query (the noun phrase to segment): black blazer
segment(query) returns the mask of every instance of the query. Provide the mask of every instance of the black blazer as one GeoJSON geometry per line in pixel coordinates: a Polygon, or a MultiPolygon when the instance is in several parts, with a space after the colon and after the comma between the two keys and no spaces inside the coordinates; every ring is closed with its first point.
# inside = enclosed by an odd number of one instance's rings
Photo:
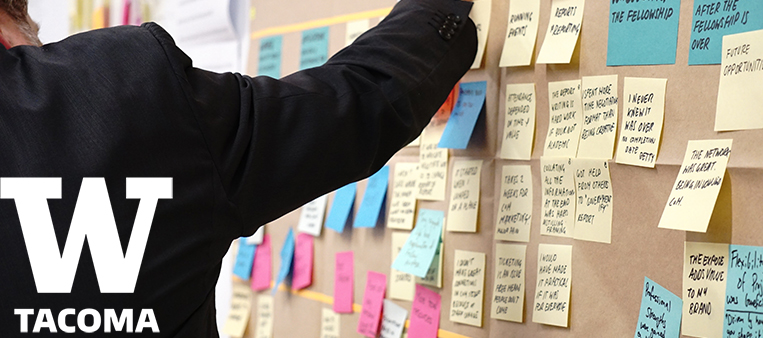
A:
{"type": "MultiPolygon", "coordinates": [[[[58,316],[64,308],[74,308],[75,314],[64,316],[64,325],[75,327],[78,337],[77,313],[91,307],[105,317],[105,309],[133,309],[133,328],[142,309],[152,309],[162,337],[216,337],[214,289],[223,256],[234,238],[250,235],[259,227],[321,195],[376,172],[398,150],[417,136],[471,64],[476,54],[476,29],[468,17],[472,3],[446,0],[402,0],[383,22],[334,56],[323,66],[298,72],[279,80],[228,73],[218,74],[196,69],[167,33],[156,24],[96,30],[41,47],[0,48],[0,177],[61,177],[60,199],[48,198],[47,203],[60,252],[64,251],[71,223],[84,177],[104,177],[123,253],[129,244],[140,200],[127,198],[126,177],[171,177],[173,198],[158,200],[133,293],[101,293],[90,243],[83,245],[70,293],[38,293],[25,241],[44,240],[45,231],[23,234],[16,202],[7,191],[0,201],[0,337],[29,336],[20,334],[24,317],[31,333],[41,309],[49,309],[59,333],[58,316]],[[34,315],[13,314],[20,309],[34,309],[34,315]]],[[[123,331],[102,336],[123,336],[123,331]]],[[[103,322],[97,332],[104,332],[103,322]]]]}

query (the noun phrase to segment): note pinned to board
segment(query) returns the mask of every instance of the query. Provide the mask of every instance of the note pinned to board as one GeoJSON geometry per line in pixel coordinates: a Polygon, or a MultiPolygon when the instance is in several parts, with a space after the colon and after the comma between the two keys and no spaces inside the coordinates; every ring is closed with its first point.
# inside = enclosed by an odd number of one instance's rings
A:
{"type": "Polygon", "coordinates": [[[746,32],[763,29],[763,2],[754,0],[738,0],[730,1],[708,0],[695,0],[693,13],[691,38],[688,65],[719,64],[725,56],[727,49],[722,46],[722,41],[725,36],[746,32]]]}
{"type": "Polygon", "coordinates": [[[455,232],[476,232],[480,192],[480,180],[483,160],[474,160],[472,161],[458,161],[454,162],[450,203],[449,204],[447,223],[447,230],[455,232]]]}
{"type": "Polygon", "coordinates": [[[448,167],[448,149],[438,148],[441,134],[437,132],[436,128],[428,128],[422,133],[419,160],[419,177],[417,181],[418,188],[417,195],[417,199],[422,200],[441,201],[445,201],[445,195],[448,167]]]}
{"type": "Polygon", "coordinates": [[[251,288],[256,291],[261,291],[270,288],[270,284],[272,279],[272,259],[270,235],[265,234],[262,243],[257,247],[252,270],[251,288]]]}
{"type": "Polygon", "coordinates": [[[580,142],[578,146],[577,158],[611,159],[613,156],[617,127],[619,107],[618,88],[618,75],[608,75],[604,76],[582,77],[582,88],[583,122],[580,142]]]}
{"type": "Polygon", "coordinates": [[[492,5],[492,0],[473,0],[473,6],[469,16],[475,24],[477,29],[478,47],[476,57],[470,69],[477,69],[481,68],[484,58],[490,24],[491,11],[492,5]]]}
{"type": "Polygon", "coordinates": [[[485,253],[456,250],[454,260],[454,270],[450,311],[450,321],[478,327],[482,327],[483,302],[484,298],[485,253]]]}
{"type": "Polygon", "coordinates": [[[257,319],[255,337],[258,338],[273,338],[274,316],[275,316],[274,301],[273,297],[268,295],[259,295],[257,302],[257,319]]]}
{"type": "Polygon", "coordinates": [[[292,285],[292,289],[297,290],[304,289],[312,284],[313,261],[314,249],[314,238],[308,234],[301,233],[297,236],[296,245],[294,256],[294,263],[292,285]]]}
{"type": "Polygon", "coordinates": [[[529,66],[531,63],[535,48],[540,16],[540,0],[530,0],[528,1],[511,1],[509,4],[509,12],[506,39],[504,43],[499,65],[500,67],[529,66]]]}
{"type": "MultiPolygon", "coordinates": [[[[389,294],[390,299],[396,299],[409,301],[413,301],[415,286],[414,276],[410,274],[398,271],[391,267],[390,277],[389,294]]],[[[391,256],[393,263],[410,235],[405,232],[393,232],[391,241],[392,245],[391,256]]]]}
{"type": "Polygon", "coordinates": [[[381,211],[386,198],[389,176],[389,166],[385,166],[368,178],[365,192],[363,198],[353,225],[354,228],[372,228],[376,226],[381,214],[381,211]]]}
{"type": "Polygon", "coordinates": [[[327,196],[323,195],[308,203],[303,206],[298,224],[298,231],[300,232],[309,234],[316,237],[320,236],[323,227],[323,223],[327,200],[327,196]]]}
{"type": "Polygon", "coordinates": [[[642,298],[638,320],[634,338],[660,337],[671,338],[680,338],[681,317],[682,313],[681,311],[683,304],[681,298],[664,288],[647,277],[645,277],[644,284],[642,291],[642,298]]]}
{"type": "Polygon", "coordinates": [[[567,157],[572,158],[576,157],[582,128],[584,120],[582,104],[581,89],[581,80],[570,80],[572,81],[548,82],[549,98],[549,122],[548,131],[546,135],[545,147],[543,156],[552,157],[567,157]]]}
{"type": "Polygon", "coordinates": [[[302,31],[300,63],[300,70],[317,67],[323,65],[328,60],[329,34],[329,27],[321,27],[302,31]]]}
{"type": "MultiPolygon", "coordinates": [[[[450,115],[438,145],[439,148],[462,149],[466,149],[479,116],[484,110],[487,87],[487,81],[461,83],[459,86],[458,98],[454,108],[450,115]]],[[[481,2],[485,2],[489,0],[478,0],[481,2]]]]}
{"type": "Polygon", "coordinates": [[[416,291],[411,313],[410,325],[408,329],[408,336],[420,338],[436,338],[438,333],[440,316],[441,300],[441,296],[437,293],[428,289],[424,286],[416,285],[416,291]]]}
{"type": "Polygon", "coordinates": [[[500,195],[494,237],[497,240],[524,242],[529,242],[533,211],[533,198],[532,173],[530,165],[506,165],[502,169],[500,195]]]}
{"type": "Polygon", "coordinates": [[[234,283],[233,286],[233,293],[231,301],[231,307],[227,318],[223,328],[223,333],[234,337],[242,337],[249,321],[251,305],[252,303],[252,292],[246,284],[234,283]]]}
{"type": "Polygon", "coordinates": [[[418,171],[418,163],[396,163],[394,173],[394,184],[392,190],[392,195],[389,213],[387,220],[387,227],[393,229],[410,230],[413,228],[413,224],[416,206],[417,185],[418,171]]]}
{"type": "Polygon", "coordinates": [[[541,157],[541,163],[542,211],[541,225],[540,234],[545,235],[563,237],[573,237],[575,232],[575,212],[577,199],[574,178],[574,170],[571,158],[553,158],[541,157]]]}
{"type": "Polygon", "coordinates": [[[576,202],[575,214],[574,239],[583,240],[611,244],[613,197],[612,184],[607,160],[587,159],[574,159],[573,168],[575,172],[576,202]]]}
{"type": "Polygon", "coordinates": [[[724,337],[723,328],[725,318],[723,310],[726,299],[727,286],[736,285],[737,280],[731,278],[729,255],[729,244],[713,243],[685,242],[682,293],[683,304],[682,311],[682,334],[696,337],[715,338],[724,337]]]}
{"type": "Polygon", "coordinates": [[[724,140],[707,140],[689,141],[683,162],[675,183],[667,202],[658,226],[660,228],[699,232],[706,232],[709,221],[715,206],[718,195],[720,191],[731,151],[733,139],[724,140]]]}
{"type": "Polygon", "coordinates": [[[572,245],[565,245],[538,244],[538,265],[537,284],[533,312],[533,322],[538,323],[563,327],[568,327],[570,292],[572,273],[571,259],[572,253],[572,245]]]}
{"type": "Polygon", "coordinates": [[[363,19],[359,20],[347,22],[346,27],[345,42],[345,46],[349,46],[351,44],[361,35],[367,31],[370,27],[370,19],[363,19]]]}
{"type": "Polygon", "coordinates": [[[233,274],[244,280],[249,280],[251,274],[253,263],[255,256],[256,245],[251,245],[247,243],[245,238],[239,238],[239,244],[234,267],[233,274]]]}
{"type": "Polygon", "coordinates": [[[279,271],[276,280],[274,288],[272,289],[272,293],[274,296],[282,282],[290,275],[292,268],[292,264],[295,248],[295,242],[294,233],[291,227],[288,232],[280,253],[281,263],[279,271]]]}
{"type": "Polygon", "coordinates": [[[731,245],[729,249],[728,277],[726,285],[726,294],[725,317],[723,332],[725,332],[724,338],[745,337],[756,337],[763,336],[763,314],[760,310],[761,302],[761,282],[760,278],[763,274],[763,248],[759,247],[736,245],[731,245]]]}
{"type": "Polygon", "coordinates": [[[368,271],[361,312],[357,328],[357,332],[369,338],[375,338],[378,334],[381,318],[386,287],[386,275],[372,271],[368,271]]]}
{"type": "Polygon", "coordinates": [[[406,309],[385,298],[383,308],[383,316],[380,333],[380,338],[400,338],[402,335],[408,313],[406,309]]]}
{"type": "MultiPolygon", "coordinates": [[[[723,50],[721,62],[720,77],[716,110],[715,131],[723,131],[757,129],[763,128],[763,115],[760,111],[760,105],[750,99],[759,96],[763,91],[763,44],[763,30],[724,36],[722,42],[723,50]]],[[[757,19],[763,22],[763,16],[757,19]]],[[[763,1],[758,4],[763,7],[763,1]]],[[[763,15],[763,10],[761,10],[759,15],[763,15]]],[[[744,3],[751,3],[749,0],[744,3]]]]}
{"type": "Polygon", "coordinates": [[[352,209],[355,201],[356,192],[357,188],[357,184],[354,182],[338,189],[335,194],[331,209],[326,219],[325,226],[341,234],[348,222],[348,219],[352,213],[352,209]]]}
{"type": "Polygon", "coordinates": [[[340,316],[335,312],[331,309],[327,308],[322,308],[321,331],[320,338],[339,338],[341,330],[340,321],[340,316]]]}
{"type": "Polygon", "coordinates": [[[258,63],[258,75],[271,77],[277,79],[281,77],[282,43],[282,36],[278,35],[278,36],[267,37],[260,39],[260,45],[258,63]]]}
{"type": "Polygon", "coordinates": [[[639,78],[632,78],[626,77],[624,81],[623,106],[623,119],[616,154],[616,163],[654,168],[661,138],[664,118],[665,102],[665,95],[667,79],[639,78]]]}
{"type": "Polygon", "coordinates": [[[679,19],[681,0],[667,0],[665,1],[611,1],[609,9],[609,29],[607,49],[607,66],[650,65],[675,64],[677,47],[679,19]]]}
{"type": "Polygon", "coordinates": [[[334,297],[333,310],[338,313],[353,313],[353,306],[354,274],[354,255],[352,251],[345,252],[340,252],[336,254],[335,259],[334,297]]]}
{"type": "Polygon", "coordinates": [[[416,226],[392,265],[394,269],[420,277],[426,276],[440,242],[443,226],[444,212],[435,210],[421,209],[420,208],[416,226]]]}
{"type": "Polygon", "coordinates": [[[538,64],[565,64],[570,63],[573,52],[577,44],[582,24],[584,10],[585,0],[553,0],[551,7],[549,27],[539,53],[537,61],[538,64]]]}
{"type": "Polygon", "coordinates": [[[521,323],[523,320],[523,314],[525,295],[525,287],[526,245],[521,245],[497,243],[495,250],[495,278],[491,309],[491,318],[521,323]]]}
{"type": "Polygon", "coordinates": [[[502,141],[500,157],[504,159],[531,160],[531,156],[535,132],[536,106],[535,83],[528,83],[526,84],[511,84],[507,85],[506,94],[506,109],[504,123],[504,131],[502,141]]]}

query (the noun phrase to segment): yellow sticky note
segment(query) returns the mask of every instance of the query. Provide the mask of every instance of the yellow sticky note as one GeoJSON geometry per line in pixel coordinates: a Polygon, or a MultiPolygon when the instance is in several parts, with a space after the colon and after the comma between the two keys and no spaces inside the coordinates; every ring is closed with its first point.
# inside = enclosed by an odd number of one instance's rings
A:
{"type": "Polygon", "coordinates": [[[711,140],[689,141],[683,162],[659,223],[659,228],[672,229],[699,232],[706,232],[709,221],[711,216],[722,184],[731,150],[733,140],[728,139],[724,140],[711,140]]]}
{"type": "Polygon", "coordinates": [[[533,146],[535,128],[536,106],[535,83],[526,83],[524,84],[513,84],[507,85],[506,94],[506,108],[504,124],[504,130],[500,157],[504,159],[509,159],[530,160],[533,146]]]}
{"type": "Polygon", "coordinates": [[[759,97],[763,91],[763,42],[763,30],[742,33],[724,36],[722,44],[722,60],[720,70],[720,78],[716,108],[715,131],[741,130],[748,129],[758,129],[763,128],[763,115],[759,104],[753,98],[759,97]]]}
{"type": "Polygon", "coordinates": [[[235,283],[233,285],[233,292],[230,310],[222,332],[233,337],[242,337],[248,324],[252,302],[252,294],[251,290],[247,284],[235,283]]]}
{"type": "Polygon", "coordinates": [[[521,245],[497,243],[495,251],[495,275],[494,288],[492,297],[491,318],[516,322],[523,322],[523,314],[525,295],[525,287],[526,245],[521,245]]]}
{"type": "Polygon", "coordinates": [[[578,40],[582,24],[585,0],[553,0],[551,7],[550,20],[543,44],[540,50],[537,61],[538,64],[563,64],[570,63],[572,55],[578,40]]]}
{"type": "Polygon", "coordinates": [[[685,242],[684,266],[683,271],[683,288],[681,292],[683,301],[682,326],[683,335],[708,338],[723,338],[724,312],[729,259],[729,244],[685,242]]]}
{"type": "Polygon", "coordinates": [[[481,68],[487,42],[491,14],[492,0],[473,0],[473,6],[469,16],[475,24],[477,29],[478,43],[478,47],[476,57],[470,69],[476,69],[481,68]]]}
{"type": "Polygon", "coordinates": [[[607,160],[597,159],[576,159],[572,161],[575,174],[575,183],[577,200],[574,233],[574,239],[606,243],[611,243],[613,199],[612,185],[607,160]]]}
{"type": "Polygon", "coordinates": [[[613,158],[614,147],[617,130],[618,112],[618,75],[607,75],[603,76],[582,77],[582,101],[584,117],[581,134],[581,138],[578,148],[577,157],[582,158],[609,159],[613,158]]]}
{"type": "Polygon", "coordinates": [[[450,314],[450,321],[456,322],[478,327],[482,327],[482,319],[484,292],[485,260],[485,253],[456,250],[454,260],[454,268],[450,314]]]}
{"type": "MultiPolygon", "coordinates": [[[[389,283],[389,298],[394,299],[412,301],[415,293],[415,283],[414,276],[391,268],[389,283]]],[[[392,258],[391,262],[394,262],[398,254],[409,237],[409,233],[403,232],[393,232],[391,241],[392,251],[392,258]]]]}
{"type": "Polygon", "coordinates": [[[502,167],[501,186],[494,238],[498,240],[525,242],[529,242],[533,210],[533,198],[532,173],[530,165],[508,165],[502,167]]]}
{"type": "Polygon", "coordinates": [[[368,30],[370,26],[370,19],[362,19],[364,20],[351,21],[346,24],[345,46],[352,44],[357,38],[368,30]]]}
{"type": "Polygon", "coordinates": [[[263,294],[263,295],[258,296],[257,315],[257,322],[255,336],[257,338],[272,338],[273,334],[274,316],[274,301],[272,296],[263,294]]]}
{"type": "Polygon", "coordinates": [[[574,169],[572,165],[572,159],[566,158],[554,158],[542,157],[541,161],[542,213],[540,234],[544,235],[564,237],[573,237],[575,221],[576,193],[574,178],[574,169]]]}
{"type": "Polygon", "coordinates": [[[389,214],[387,221],[387,228],[397,229],[410,230],[413,228],[414,217],[416,206],[416,201],[418,170],[418,163],[396,163],[394,171],[394,181],[392,189],[392,195],[389,214]]]}
{"type": "Polygon", "coordinates": [[[424,200],[445,201],[445,195],[448,165],[448,149],[437,147],[445,125],[432,129],[425,129],[421,137],[419,171],[417,199],[424,200]]]}
{"type": "Polygon", "coordinates": [[[581,103],[581,80],[570,80],[572,81],[548,82],[549,98],[549,125],[545,143],[544,156],[551,157],[568,157],[573,158],[577,156],[577,151],[580,138],[583,121],[583,113],[581,103]]]}
{"type": "Polygon", "coordinates": [[[341,329],[340,322],[340,316],[331,309],[329,308],[322,308],[321,333],[319,338],[339,338],[341,329]]]}
{"type": "Polygon", "coordinates": [[[654,168],[659,147],[664,118],[665,94],[667,79],[639,78],[632,78],[626,77],[624,81],[623,106],[623,116],[616,157],[616,163],[654,168]]]}
{"type": "Polygon", "coordinates": [[[500,67],[523,66],[529,66],[534,52],[538,30],[539,15],[540,7],[540,0],[526,0],[524,1],[511,1],[509,4],[509,11],[506,38],[503,48],[499,65],[500,67]]]}
{"type": "Polygon", "coordinates": [[[477,221],[480,191],[480,180],[483,160],[475,160],[473,161],[457,161],[454,163],[451,194],[448,212],[447,225],[447,230],[455,232],[476,232],[477,228],[477,221]]]}
{"type": "Polygon", "coordinates": [[[539,244],[538,251],[538,264],[537,285],[534,297],[533,322],[544,324],[564,327],[568,327],[570,291],[572,274],[571,265],[572,246],[566,245],[539,244]]]}

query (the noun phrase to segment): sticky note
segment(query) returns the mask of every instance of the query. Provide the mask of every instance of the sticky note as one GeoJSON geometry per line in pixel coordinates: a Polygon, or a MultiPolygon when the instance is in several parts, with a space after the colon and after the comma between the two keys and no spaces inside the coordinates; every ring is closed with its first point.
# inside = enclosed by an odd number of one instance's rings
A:
{"type": "MultiPolygon", "coordinates": [[[[398,271],[391,267],[389,290],[389,297],[393,299],[412,301],[414,296],[415,286],[414,276],[410,274],[398,271]]],[[[392,255],[391,260],[394,262],[409,236],[409,234],[404,232],[393,232],[391,241],[392,249],[391,251],[392,255]]]]}
{"type": "Polygon", "coordinates": [[[252,271],[251,288],[256,291],[261,291],[270,288],[271,278],[272,280],[272,257],[270,235],[265,234],[261,245],[257,246],[252,271]]]}
{"type": "Polygon", "coordinates": [[[331,209],[326,219],[325,226],[339,233],[342,233],[348,221],[349,215],[350,215],[354,204],[356,193],[356,183],[353,182],[337,190],[335,194],[331,209]]]}
{"type": "Polygon", "coordinates": [[[727,139],[725,140],[707,140],[689,141],[683,162],[659,223],[659,228],[701,232],[705,232],[721,188],[731,150],[733,140],[727,139]]]}
{"type": "Polygon", "coordinates": [[[339,338],[341,330],[340,321],[340,316],[332,310],[328,308],[322,308],[321,331],[320,338],[339,338]]]}
{"type": "MultiPolygon", "coordinates": [[[[486,80],[477,82],[461,83],[459,87],[458,98],[453,110],[451,113],[438,145],[439,148],[466,149],[479,116],[483,110],[485,102],[487,86],[486,80]]],[[[490,0],[478,0],[484,2],[486,2],[490,0]]]]}
{"type": "Polygon", "coordinates": [[[491,318],[515,322],[523,323],[523,314],[525,295],[525,287],[526,245],[496,243],[495,254],[495,274],[494,289],[492,295],[491,318]]]}
{"type": "Polygon", "coordinates": [[[274,287],[271,293],[274,295],[279,287],[291,272],[292,264],[295,248],[295,242],[293,230],[290,228],[283,245],[280,254],[281,263],[280,267],[274,287]]]}
{"type": "Polygon", "coordinates": [[[437,249],[430,265],[425,276],[423,277],[414,277],[416,284],[431,286],[437,288],[442,288],[443,257],[444,247],[442,240],[440,240],[440,243],[437,249]]]}
{"type": "Polygon", "coordinates": [[[504,122],[504,129],[501,147],[500,158],[507,159],[530,160],[532,151],[535,131],[536,105],[535,83],[528,83],[526,84],[514,84],[507,85],[506,94],[506,106],[504,122]]]}
{"type": "Polygon", "coordinates": [[[247,244],[246,240],[242,237],[239,241],[239,247],[236,258],[233,272],[237,276],[244,280],[249,280],[251,273],[253,262],[255,255],[256,245],[247,244]]]}
{"type": "Polygon", "coordinates": [[[375,227],[379,219],[383,205],[385,201],[389,177],[389,166],[384,166],[377,172],[370,177],[367,181],[366,189],[354,223],[352,227],[359,228],[370,228],[375,227]]]}
{"type": "Polygon", "coordinates": [[[689,65],[720,64],[727,48],[722,46],[722,37],[729,35],[763,29],[763,2],[756,0],[736,0],[732,1],[710,0],[695,0],[692,23],[691,41],[689,47],[689,65]]]}
{"type": "Polygon", "coordinates": [[[538,265],[537,284],[533,312],[533,322],[538,323],[563,327],[568,327],[570,291],[572,274],[571,265],[572,246],[566,245],[539,244],[538,251],[538,265]]]}
{"type": "Polygon", "coordinates": [[[473,6],[469,16],[475,24],[477,29],[478,47],[476,56],[471,69],[479,69],[482,65],[482,61],[484,57],[485,50],[487,43],[488,34],[490,23],[492,0],[473,0],[473,6]]]}
{"type": "Polygon", "coordinates": [[[533,196],[532,175],[531,166],[527,165],[507,165],[502,167],[501,181],[499,203],[496,222],[494,238],[498,240],[525,242],[529,242],[533,211],[533,196]]]}
{"type": "Polygon", "coordinates": [[[384,299],[383,314],[380,336],[382,338],[400,338],[404,329],[408,311],[391,301],[384,299]]]}
{"type": "Polygon", "coordinates": [[[439,328],[441,297],[438,293],[430,290],[424,286],[416,285],[416,293],[412,306],[410,324],[408,331],[408,336],[420,338],[436,338],[439,328]]]}
{"type": "Polygon", "coordinates": [[[540,234],[545,235],[563,237],[573,237],[574,233],[576,198],[576,189],[574,179],[574,169],[572,163],[572,159],[564,158],[553,158],[541,157],[542,214],[540,234]]]}
{"type": "Polygon", "coordinates": [[[583,121],[580,141],[578,146],[577,157],[582,158],[609,159],[613,157],[618,118],[618,75],[608,75],[604,76],[582,77],[582,89],[583,121]]]}
{"type": "Polygon", "coordinates": [[[320,236],[323,225],[323,220],[328,196],[324,195],[308,203],[303,206],[300,216],[298,227],[298,232],[306,233],[316,237],[320,236]]]}
{"type": "Polygon", "coordinates": [[[329,27],[322,27],[313,29],[302,31],[300,64],[300,70],[311,68],[323,65],[328,59],[329,27]]]}
{"type": "Polygon", "coordinates": [[[736,284],[738,280],[732,278],[730,266],[734,263],[729,261],[729,244],[685,242],[682,297],[683,301],[682,316],[682,334],[696,337],[715,338],[723,337],[723,327],[725,319],[723,308],[726,301],[727,283],[729,287],[736,284]]]}
{"type": "Polygon", "coordinates": [[[553,0],[551,7],[550,20],[543,44],[540,50],[537,61],[538,64],[563,64],[570,63],[572,55],[578,40],[582,24],[585,0],[553,0]]]}
{"type": "Polygon", "coordinates": [[[472,161],[455,161],[453,169],[453,175],[450,201],[448,211],[447,230],[455,232],[476,232],[480,192],[480,180],[483,160],[474,160],[472,161]]]}
{"type": "Polygon", "coordinates": [[[395,164],[394,179],[394,184],[392,190],[392,198],[391,198],[389,215],[387,219],[387,227],[394,229],[411,230],[413,227],[413,223],[416,206],[417,185],[418,171],[418,163],[401,163],[395,164]]]}
{"type": "Polygon", "coordinates": [[[724,338],[743,337],[755,337],[763,335],[763,312],[761,312],[761,277],[763,273],[763,248],[759,247],[736,245],[731,245],[729,249],[728,274],[726,289],[725,319],[723,328],[724,338]]]}
{"type": "Polygon", "coordinates": [[[448,168],[448,149],[437,147],[441,135],[431,130],[433,129],[425,129],[422,135],[421,140],[419,163],[419,178],[417,181],[418,188],[417,195],[417,199],[423,200],[444,201],[448,168]]]}
{"type": "MultiPolygon", "coordinates": [[[[760,105],[750,98],[758,97],[763,91],[763,43],[763,29],[751,32],[723,36],[723,50],[721,62],[719,88],[716,108],[715,131],[758,129],[763,128],[763,116],[760,112],[760,105]]],[[[753,2],[748,0],[743,3],[748,5],[753,2]]],[[[763,2],[758,2],[759,6],[763,7],[763,2]]],[[[763,23],[763,18],[756,18],[763,23]]]]}
{"type": "Polygon", "coordinates": [[[275,316],[274,307],[274,301],[272,296],[266,295],[259,295],[257,302],[257,319],[255,337],[258,338],[273,338],[274,314],[275,316]]]}
{"type": "Polygon", "coordinates": [[[369,338],[375,338],[378,333],[381,317],[386,287],[386,275],[372,271],[368,271],[361,312],[357,328],[357,332],[369,338]]]}
{"type": "Polygon", "coordinates": [[[667,79],[633,78],[626,77],[624,81],[623,106],[623,113],[622,124],[617,148],[616,163],[654,168],[658,152],[664,119],[665,99],[665,94],[667,79]]]}
{"type": "Polygon", "coordinates": [[[281,70],[282,36],[278,35],[278,36],[267,37],[260,40],[259,58],[258,65],[258,75],[267,76],[277,79],[281,77],[281,70]]]}
{"type": "Polygon", "coordinates": [[[482,319],[484,292],[485,260],[485,254],[483,253],[459,250],[455,250],[454,267],[450,313],[450,321],[478,327],[482,327],[482,319]]]}
{"type": "Polygon", "coordinates": [[[294,263],[292,285],[292,289],[299,290],[307,287],[312,284],[313,261],[314,247],[314,241],[312,235],[301,233],[297,237],[294,258],[294,263]]]}
{"type": "Polygon", "coordinates": [[[354,258],[352,250],[345,252],[340,252],[336,254],[335,259],[334,298],[333,310],[338,313],[353,313],[354,267],[354,258]]]}
{"type": "Polygon", "coordinates": [[[443,225],[444,212],[435,210],[420,209],[416,225],[408,239],[392,265],[393,268],[399,271],[412,274],[419,277],[424,277],[429,269],[440,241],[443,225]]]}
{"type": "Polygon", "coordinates": [[[678,34],[678,28],[681,0],[649,1],[623,1],[610,1],[609,14],[609,29],[607,49],[607,66],[644,65],[675,64],[678,34]]]}
{"type": "Polygon", "coordinates": [[[242,337],[247,326],[249,320],[252,301],[252,293],[246,284],[234,283],[233,286],[233,292],[231,302],[231,307],[227,318],[223,328],[223,333],[234,337],[242,337]]]}
{"type": "Polygon", "coordinates": [[[507,30],[499,65],[501,67],[524,66],[530,66],[534,52],[539,25],[538,24],[540,17],[540,0],[528,0],[526,1],[511,1],[509,4],[509,10],[507,30]]]}
{"type": "Polygon", "coordinates": [[[645,277],[640,310],[634,338],[660,337],[671,338],[680,338],[681,315],[682,301],[679,297],[664,288],[647,277],[645,277]]]}
{"type": "Polygon", "coordinates": [[[346,27],[345,42],[345,46],[352,44],[358,37],[367,31],[370,27],[370,19],[363,19],[359,20],[347,22],[346,27]]]}
{"type": "Polygon", "coordinates": [[[246,243],[249,244],[258,245],[262,244],[264,237],[265,231],[265,227],[264,225],[257,229],[253,235],[246,238],[246,243]]]}
{"type": "Polygon", "coordinates": [[[612,182],[610,176],[607,160],[595,159],[576,159],[572,161],[575,173],[576,201],[574,235],[575,239],[611,244],[613,199],[612,182]]]}
{"type": "Polygon", "coordinates": [[[545,143],[544,156],[551,157],[568,157],[572,158],[576,157],[584,118],[581,101],[581,80],[571,80],[573,81],[548,82],[549,97],[549,125],[545,143]]]}

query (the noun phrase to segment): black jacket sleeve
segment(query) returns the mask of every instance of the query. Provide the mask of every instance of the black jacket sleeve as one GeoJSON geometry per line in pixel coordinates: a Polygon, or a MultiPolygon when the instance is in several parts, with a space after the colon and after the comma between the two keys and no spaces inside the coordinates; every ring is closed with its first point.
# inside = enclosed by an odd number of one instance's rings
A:
{"type": "Polygon", "coordinates": [[[351,182],[370,176],[385,164],[391,156],[421,132],[454,85],[468,70],[475,56],[477,42],[475,25],[468,17],[472,3],[452,0],[403,0],[397,4],[384,21],[331,58],[325,65],[297,72],[279,80],[266,77],[250,77],[238,74],[216,74],[193,68],[189,60],[174,44],[169,36],[156,26],[148,27],[162,44],[182,84],[205,139],[227,198],[239,214],[242,235],[249,235],[259,227],[319,196],[351,182]],[[445,21],[459,22],[452,32],[440,31],[445,21]]]}

